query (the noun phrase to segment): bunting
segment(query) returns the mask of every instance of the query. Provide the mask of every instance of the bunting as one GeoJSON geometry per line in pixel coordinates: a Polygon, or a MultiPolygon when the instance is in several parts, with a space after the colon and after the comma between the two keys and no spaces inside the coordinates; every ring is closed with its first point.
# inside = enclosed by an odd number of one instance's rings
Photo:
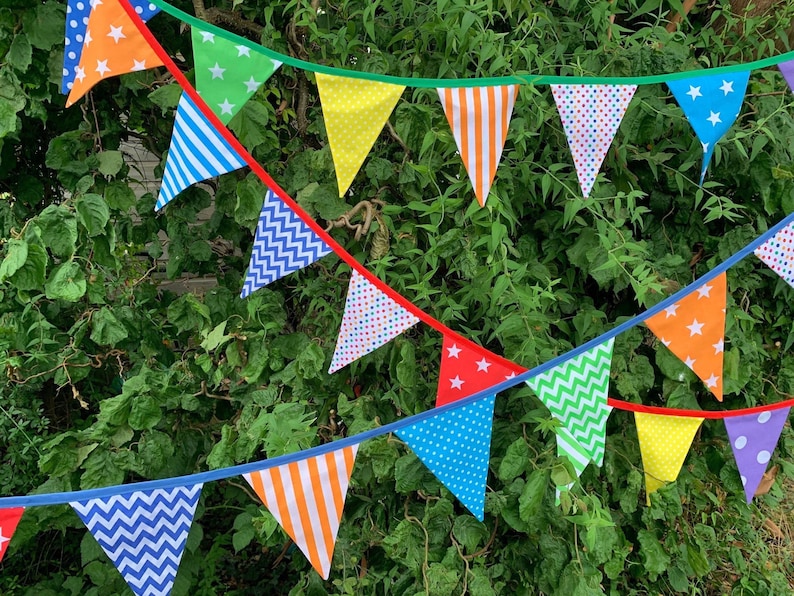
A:
{"type": "Polygon", "coordinates": [[[509,362],[468,341],[444,335],[443,340],[436,405],[438,407],[458,400],[493,386],[528,370],[519,365],[509,362]]]}
{"type": "Polygon", "coordinates": [[[397,436],[407,444],[425,465],[456,497],[478,520],[483,521],[486,484],[490,454],[490,447],[495,396],[490,396],[474,402],[436,415],[430,418],[396,431],[397,436]]]}
{"type": "Polygon", "coordinates": [[[346,300],[344,313],[335,349],[328,373],[332,373],[383,345],[407,329],[419,322],[419,319],[397,303],[355,270],[353,270],[346,300]]]}
{"type": "Polygon", "coordinates": [[[302,551],[314,568],[324,579],[328,579],[337,534],[358,447],[354,445],[322,455],[244,475],[244,477],[285,531],[302,551]]]}
{"type": "Polygon", "coordinates": [[[215,113],[224,124],[228,123],[248,100],[281,65],[281,62],[273,60],[262,54],[251,50],[245,43],[245,39],[234,36],[238,43],[199,28],[192,27],[192,39],[195,67],[196,88],[204,101],[215,113]]]}
{"type": "MultiPolygon", "coordinates": [[[[566,428],[561,426],[556,429],[557,457],[561,458],[566,457],[572,465],[577,478],[581,476],[591,459],[589,452],[582,447],[576,439],[566,428]]],[[[574,481],[566,485],[555,487],[555,504],[559,506],[561,493],[568,491],[572,488],[574,481]]]]}
{"type": "Polygon", "coordinates": [[[353,78],[333,76],[317,73],[315,75],[332,156],[334,161],[340,198],[347,191],[404,90],[404,86],[353,78]]]}
{"type": "Polygon", "coordinates": [[[66,107],[71,106],[100,81],[106,78],[157,67],[163,64],[155,52],[137,28],[121,4],[120,0],[91,0],[93,7],[88,17],[81,56],[74,72],[71,89],[66,102],[66,107]]]}
{"type": "Polygon", "coordinates": [[[705,75],[666,82],[701,142],[704,156],[701,170],[700,183],[704,180],[706,170],[712,157],[716,143],[724,136],[733,124],[740,112],[749,78],[749,71],[714,75],[705,75]]]}
{"type": "MultiPolygon", "coordinates": [[[[527,383],[549,409],[554,417],[558,419],[587,453],[594,463],[600,467],[603,462],[605,444],[606,422],[612,408],[607,405],[609,377],[614,339],[609,339],[604,343],[568,360],[557,366],[528,380],[527,383]]],[[[572,460],[579,454],[571,453],[572,460]]]]}
{"type": "Polygon", "coordinates": [[[646,324],[667,348],[686,364],[706,385],[720,402],[723,397],[723,381],[722,376],[727,285],[726,274],[722,273],[711,281],[704,284],[677,302],[647,320],[646,324]]]}
{"type": "Polygon", "coordinates": [[[650,495],[666,483],[674,481],[678,476],[695,434],[704,418],[651,414],[635,412],[635,419],[645,475],[647,504],[650,504],[650,495]]]}
{"type": "Polygon", "coordinates": [[[7,550],[10,541],[15,531],[19,521],[24,511],[23,507],[0,509],[0,561],[2,561],[7,550]]]}
{"type": "MultiPolygon", "coordinates": [[[[794,288],[794,222],[778,231],[774,236],[755,249],[754,254],[767,265],[785,281],[785,282],[794,288]]],[[[791,69],[794,71],[794,64],[791,69]]]]}
{"type": "Polygon", "coordinates": [[[500,161],[507,134],[518,89],[517,85],[502,86],[454,88],[438,88],[437,90],[464,164],[474,188],[480,206],[484,206],[500,161]]]}
{"type": "Polygon", "coordinates": [[[170,594],[184,550],[202,488],[201,483],[176,488],[141,491],[69,503],[118,569],[136,596],[157,596],[170,594]]]}
{"type": "Polygon", "coordinates": [[[724,418],[725,425],[744,489],[747,503],[751,502],[766,470],[767,464],[771,458],[789,414],[790,408],[782,408],[754,414],[724,418]]]}
{"type": "Polygon", "coordinates": [[[160,210],[178,194],[193,184],[244,167],[246,163],[202,113],[187,93],[183,93],[178,104],[170,147],[167,156],[161,187],[154,210],[160,210]]]}
{"type": "Polygon", "coordinates": [[[777,65],[779,69],[783,75],[790,88],[794,90],[794,60],[790,60],[792,61],[783,62],[777,65]]]}
{"type": "Polygon", "coordinates": [[[637,88],[637,85],[551,85],[551,90],[559,112],[573,158],[583,197],[588,198],[602,164],[629,104],[637,88]]]}

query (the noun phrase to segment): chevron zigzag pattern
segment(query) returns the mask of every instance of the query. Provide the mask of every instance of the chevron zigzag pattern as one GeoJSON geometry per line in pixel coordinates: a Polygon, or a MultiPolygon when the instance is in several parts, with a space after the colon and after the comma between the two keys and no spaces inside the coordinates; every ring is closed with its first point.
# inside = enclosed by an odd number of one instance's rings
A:
{"type": "Polygon", "coordinates": [[[286,275],[309,265],[331,252],[331,248],[303,221],[268,188],[259,219],[246,278],[240,297],[244,298],[258,289],[286,275]]]}
{"type": "Polygon", "coordinates": [[[89,530],[118,569],[136,596],[157,596],[170,594],[201,492],[202,483],[175,488],[133,492],[121,495],[70,503],[89,530]]]}
{"type": "Polygon", "coordinates": [[[246,165],[244,161],[201,112],[188,94],[183,93],[178,104],[170,147],[167,156],[161,187],[154,210],[160,210],[178,194],[193,184],[240,168],[246,165]]]}
{"type": "Polygon", "coordinates": [[[607,397],[613,345],[613,338],[608,341],[541,374],[527,381],[530,386],[549,409],[554,417],[560,420],[570,433],[589,454],[596,465],[602,466],[605,444],[605,430],[607,418],[612,408],[607,405],[607,397]]]}

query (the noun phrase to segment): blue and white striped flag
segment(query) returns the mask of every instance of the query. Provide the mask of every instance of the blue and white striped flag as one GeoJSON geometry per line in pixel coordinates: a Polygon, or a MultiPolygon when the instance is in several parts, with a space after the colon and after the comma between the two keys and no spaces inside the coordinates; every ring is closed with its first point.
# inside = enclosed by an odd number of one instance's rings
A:
{"type": "Polygon", "coordinates": [[[172,138],[166,162],[161,189],[154,210],[160,210],[178,194],[193,184],[243,167],[247,164],[201,112],[188,94],[183,93],[178,104],[172,138]]]}

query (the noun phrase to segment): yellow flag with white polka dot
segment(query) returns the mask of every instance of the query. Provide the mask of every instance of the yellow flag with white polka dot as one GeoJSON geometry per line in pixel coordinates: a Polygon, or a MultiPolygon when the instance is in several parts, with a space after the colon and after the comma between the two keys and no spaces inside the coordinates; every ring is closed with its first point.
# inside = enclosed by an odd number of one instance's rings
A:
{"type": "Polygon", "coordinates": [[[666,483],[674,481],[678,475],[696,432],[704,419],[695,417],[660,415],[635,412],[635,419],[645,474],[647,503],[650,504],[650,495],[666,483]]]}
{"type": "Polygon", "coordinates": [[[317,73],[316,77],[328,138],[336,172],[340,198],[347,191],[403,92],[404,86],[353,78],[333,76],[317,73]]]}

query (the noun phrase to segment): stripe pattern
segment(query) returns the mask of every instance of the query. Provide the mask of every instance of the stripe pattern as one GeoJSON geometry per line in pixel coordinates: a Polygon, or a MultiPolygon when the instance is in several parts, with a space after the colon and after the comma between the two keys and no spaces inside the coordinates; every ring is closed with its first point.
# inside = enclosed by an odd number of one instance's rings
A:
{"type": "Polygon", "coordinates": [[[527,383],[549,409],[554,417],[560,420],[574,438],[587,452],[596,465],[602,466],[605,446],[606,422],[612,409],[607,403],[610,370],[612,356],[613,338],[608,341],[561,364],[527,381],[527,383]]]}
{"type": "Polygon", "coordinates": [[[171,143],[167,156],[160,192],[154,210],[160,210],[178,194],[193,184],[240,168],[246,165],[242,158],[220,134],[201,112],[187,93],[182,93],[177,109],[171,143]]]}
{"type": "MultiPolygon", "coordinates": [[[[577,478],[580,477],[590,461],[590,454],[583,448],[572,434],[564,427],[558,427],[556,431],[557,457],[567,457],[573,467],[577,478]]],[[[555,503],[559,506],[561,493],[570,490],[575,482],[562,486],[557,486],[555,490],[555,503]]]]}
{"type": "Polygon", "coordinates": [[[89,530],[99,543],[137,596],[157,596],[170,594],[177,571],[186,543],[202,488],[202,483],[169,489],[130,492],[125,494],[70,503],[89,530]]]}
{"type": "Polygon", "coordinates": [[[330,247],[303,221],[268,188],[258,222],[247,274],[240,298],[246,297],[258,289],[294,271],[306,267],[332,251],[330,247]]]}
{"type": "Polygon", "coordinates": [[[518,90],[516,85],[468,88],[438,88],[439,96],[459,150],[463,162],[474,188],[475,194],[480,205],[484,206],[491,188],[501,157],[518,90]]]}
{"type": "Polygon", "coordinates": [[[336,539],[349,483],[359,445],[352,445],[329,453],[268,469],[247,474],[244,477],[279,523],[308,559],[314,568],[324,579],[328,578],[336,539]]]}

